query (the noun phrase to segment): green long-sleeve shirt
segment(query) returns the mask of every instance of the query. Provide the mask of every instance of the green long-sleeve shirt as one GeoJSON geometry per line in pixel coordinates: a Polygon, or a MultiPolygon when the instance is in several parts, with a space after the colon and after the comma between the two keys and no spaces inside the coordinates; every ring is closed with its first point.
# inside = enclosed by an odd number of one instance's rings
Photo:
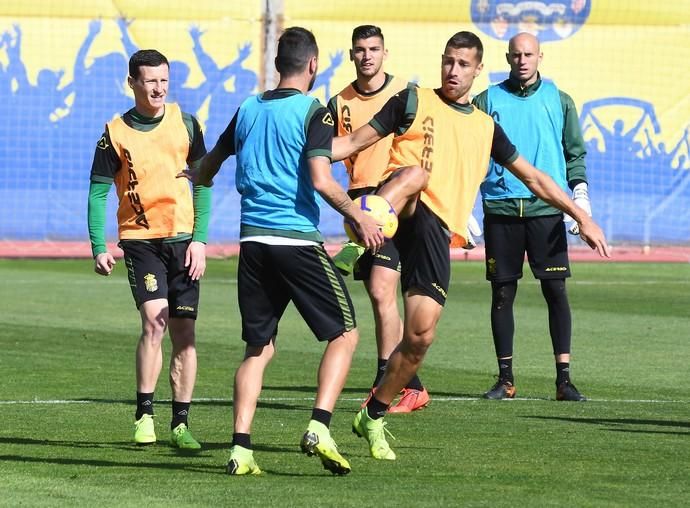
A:
{"type": "MultiPolygon", "coordinates": [[[[560,101],[564,117],[562,140],[563,152],[566,164],[566,179],[570,188],[582,182],[587,182],[585,160],[586,152],[585,145],[580,126],[577,110],[573,100],[567,93],[559,90],[560,101]]],[[[536,197],[526,199],[511,198],[500,200],[484,200],[483,205],[485,214],[505,215],[527,217],[560,214],[560,210],[553,207],[536,197]]],[[[522,88],[519,81],[511,76],[505,82],[508,89],[515,95],[521,97],[528,97],[536,92],[542,82],[541,77],[532,85],[522,88]]],[[[473,102],[476,107],[487,113],[488,89],[473,98],[473,102]]],[[[505,132],[510,137],[511,133],[505,132]]]]}
{"type": "MultiPolygon", "coordinates": [[[[100,139],[95,151],[91,172],[91,180],[88,199],[88,226],[93,256],[107,251],[105,237],[106,211],[107,196],[114,181],[114,174],[120,170],[121,162],[110,141],[107,129],[100,139]]],[[[184,233],[163,240],[171,242],[186,240],[190,238],[194,241],[206,242],[210,217],[211,197],[211,187],[195,185],[193,191],[194,224],[192,234],[184,233]]],[[[189,134],[190,148],[187,162],[190,168],[196,168],[199,164],[206,151],[202,132],[197,121],[193,116],[182,112],[182,118],[189,134]]],[[[152,118],[145,117],[137,113],[134,108],[123,115],[124,121],[132,128],[146,132],[155,128],[164,117],[152,118]]]]}

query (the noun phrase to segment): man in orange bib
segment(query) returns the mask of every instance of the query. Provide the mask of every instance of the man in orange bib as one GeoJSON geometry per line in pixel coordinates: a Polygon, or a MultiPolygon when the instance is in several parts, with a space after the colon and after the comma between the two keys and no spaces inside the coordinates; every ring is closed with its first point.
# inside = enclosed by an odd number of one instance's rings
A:
{"type": "Polygon", "coordinates": [[[199,299],[199,280],[206,270],[205,250],[211,198],[209,186],[195,185],[192,193],[188,180],[177,175],[187,167],[197,166],[206,151],[199,123],[193,116],[182,112],[177,104],[164,102],[168,91],[169,65],[165,56],[154,49],[134,52],[130,60],[128,82],[134,93],[135,107],[108,124],[96,147],[91,173],[88,214],[89,230],[96,273],[106,276],[112,272],[116,262],[105,243],[105,220],[106,200],[111,184],[115,183],[119,204],[117,215],[120,246],[124,252],[132,294],[141,317],[142,329],[136,353],[137,405],[135,416],[134,442],[139,445],[153,444],[156,440],[153,412],[154,391],[162,366],[162,340],[169,326],[172,345],[170,377],[173,398],[172,405],[171,444],[181,449],[196,450],[202,448],[189,431],[187,420],[196,376],[195,324],[199,299]]]}
{"type": "MultiPolygon", "coordinates": [[[[363,25],[355,28],[352,33],[352,48],[349,55],[356,69],[356,79],[330,100],[328,107],[335,121],[335,134],[343,136],[367,123],[393,95],[413,84],[384,72],[383,65],[387,53],[381,28],[371,25],[363,25]]],[[[398,308],[397,289],[400,278],[399,255],[394,243],[389,241],[375,254],[352,242],[348,242],[345,246],[332,260],[343,274],[353,273],[355,280],[362,280],[370,298],[374,314],[377,349],[377,369],[372,388],[376,386],[383,375],[388,358],[400,341],[402,334],[402,325],[398,308]]],[[[356,155],[344,160],[349,176],[348,195],[353,199],[366,194],[374,193],[388,167],[390,149],[393,139],[392,133],[356,155]]],[[[428,405],[431,398],[416,374],[404,387],[399,402],[389,408],[389,412],[406,413],[421,409],[428,405]]]]}
{"type": "Polygon", "coordinates": [[[469,218],[480,185],[491,157],[518,177],[539,197],[573,217],[580,224],[581,237],[603,256],[609,256],[609,249],[602,231],[585,212],[574,203],[548,175],[540,171],[520,156],[501,128],[487,115],[470,104],[469,93],[474,80],[482,70],[483,44],[472,32],[458,32],[448,40],[441,61],[441,87],[437,89],[409,88],[390,99],[371,121],[351,134],[334,140],[333,159],[338,160],[352,155],[391,133],[395,133],[385,182],[376,193],[388,199],[399,215],[400,224],[394,240],[400,254],[402,287],[405,311],[402,341],[388,360],[386,371],[366,407],[357,413],[353,422],[353,431],[368,441],[371,455],[376,459],[393,460],[397,457],[386,440],[383,420],[389,405],[408,380],[417,372],[433,339],[447,294],[450,276],[449,242],[453,233],[466,242],[469,218]]]}

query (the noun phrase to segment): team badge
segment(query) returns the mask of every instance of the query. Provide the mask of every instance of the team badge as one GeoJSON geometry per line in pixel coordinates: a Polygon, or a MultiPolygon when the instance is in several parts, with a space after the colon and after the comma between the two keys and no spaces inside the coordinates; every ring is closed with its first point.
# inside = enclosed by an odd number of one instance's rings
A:
{"type": "Polygon", "coordinates": [[[149,273],[144,276],[144,281],[146,290],[151,293],[157,291],[158,289],[158,284],[156,278],[154,274],[149,273]]]}
{"type": "Polygon", "coordinates": [[[334,121],[330,112],[329,112],[323,117],[322,122],[323,124],[328,125],[332,127],[334,126],[334,121]]]}
{"type": "Polygon", "coordinates": [[[534,34],[542,42],[565,39],[572,36],[588,19],[591,9],[591,0],[552,0],[530,1],[482,0],[472,0],[471,7],[471,14],[472,20],[481,31],[494,38],[501,40],[508,40],[515,35],[522,32],[528,32],[534,34]]]}
{"type": "Polygon", "coordinates": [[[496,272],[496,262],[495,258],[491,258],[487,260],[487,268],[489,273],[491,274],[495,274],[496,272]]]}

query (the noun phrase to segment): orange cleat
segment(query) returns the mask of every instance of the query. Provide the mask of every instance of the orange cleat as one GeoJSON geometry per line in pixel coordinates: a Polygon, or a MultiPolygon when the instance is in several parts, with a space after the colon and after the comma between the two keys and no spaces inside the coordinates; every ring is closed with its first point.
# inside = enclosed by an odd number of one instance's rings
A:
{"type": "Polygon", "coordinates": [[[424,387],[421,391],[419,390],[404,388],[401,393],[401,396],[397,404],[391,406],[388,410],[389,413],[410,413],[410,412],[422,409],[428,405],[430,401],[430,397],[428,392],[424,387]]]}

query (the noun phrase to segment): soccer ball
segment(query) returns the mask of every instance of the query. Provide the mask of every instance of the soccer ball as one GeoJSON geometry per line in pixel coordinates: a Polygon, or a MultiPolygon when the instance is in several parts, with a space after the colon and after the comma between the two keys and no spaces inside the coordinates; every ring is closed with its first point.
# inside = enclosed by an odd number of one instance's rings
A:
{"type": "MultiPolygon", "coordinates": [[[[398,220],[396,212],[387,200],[379,195],[372,194],[362,195],[352,201],[366,214],[374,218],[387,241],[395,235],[398,225],[398,220]]],[[[362,245],[362,241],[359,237],[348,219],[344,219],[344,229],[349,239],[354,242],[362,245]]]]}

